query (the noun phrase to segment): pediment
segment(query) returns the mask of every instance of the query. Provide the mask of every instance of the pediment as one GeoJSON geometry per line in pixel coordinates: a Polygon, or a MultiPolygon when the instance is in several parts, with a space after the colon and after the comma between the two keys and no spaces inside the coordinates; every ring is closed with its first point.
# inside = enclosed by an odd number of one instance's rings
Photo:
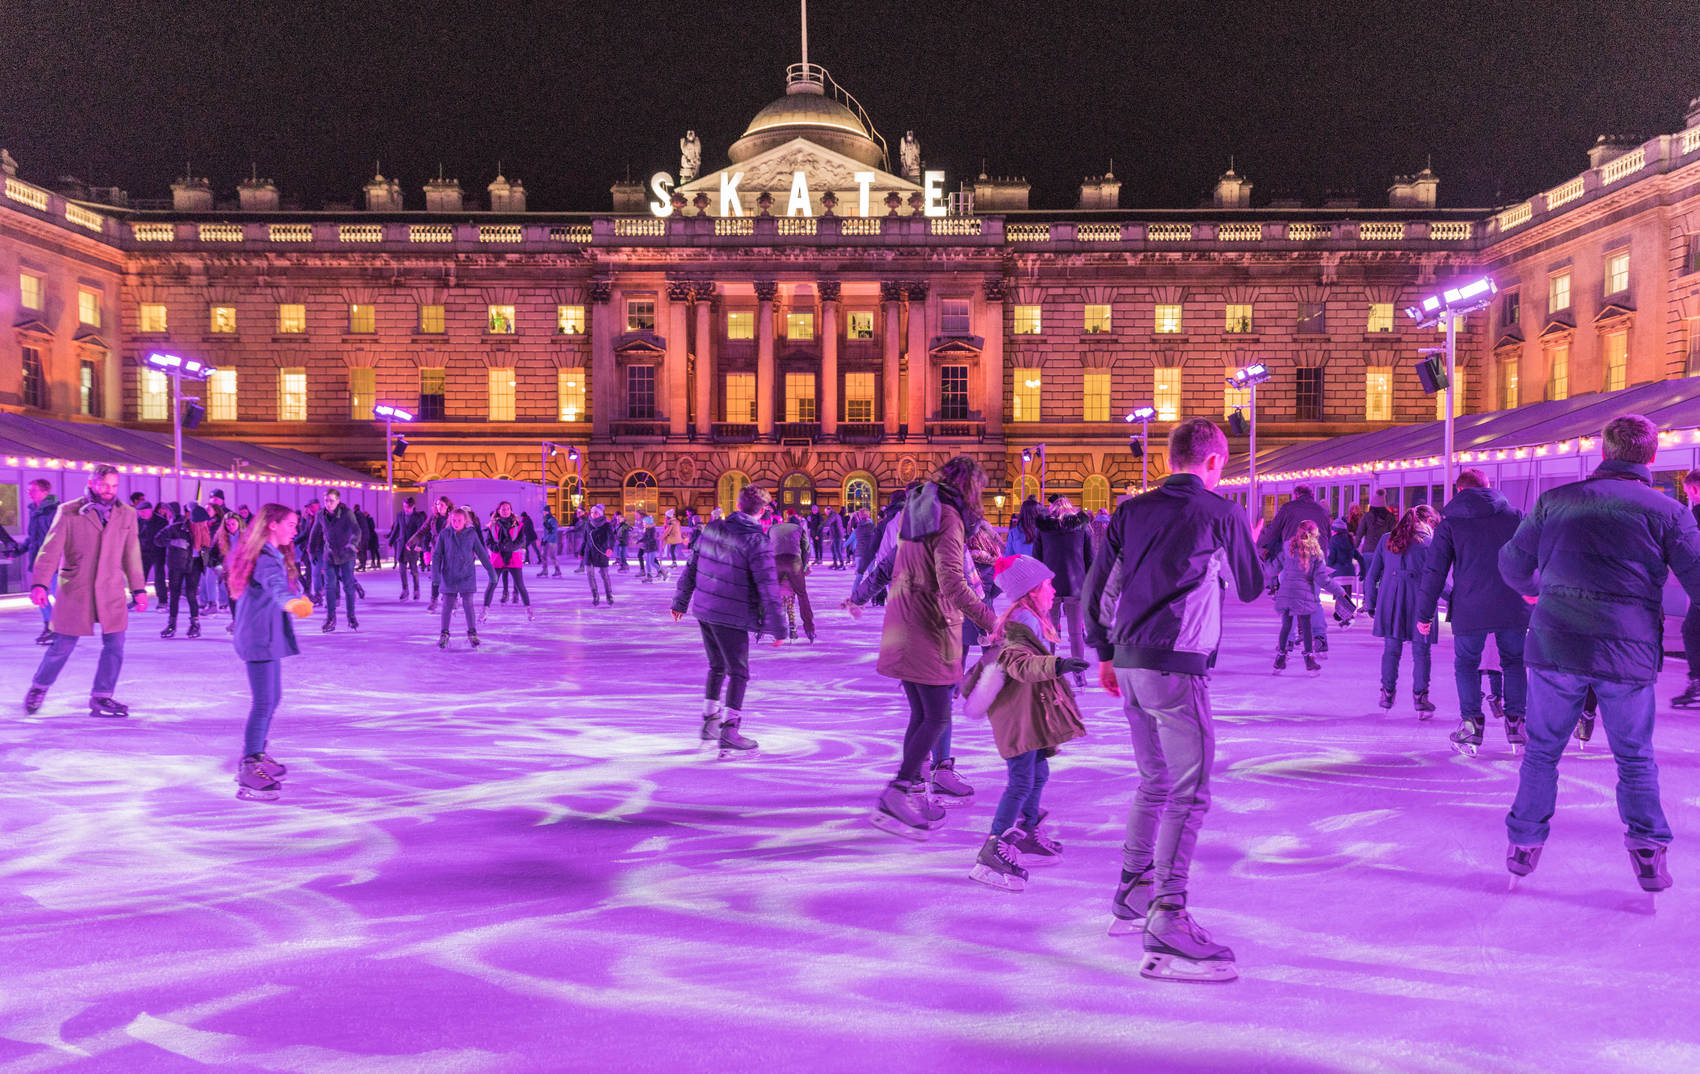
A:
{"type": "Polygon", "coordinates": [[[53,334],[51,328],[44,321],[37,317],[30,317],[16,323],[14,327],[16,332],[22,335],[30,335],[51,338],[53,334]]]}
{"type": "Polygon", "coordinates": [[[978,359],[984,350],[984,338],[977,336],[944,336],[932,338],[929,345],[929,354],[932,359],[942,361],[978,359]]]}
{"type": "Polygon", "coordinates": [[[1591,322],[1599,329],[1608,330],[1628,326],[1633,322],[1635,310],[1626,304],[1608,301],[1591,322]]]}
{"type": "Polygon", "coordinates": [[[1567,340],[1574,335],[1575,326],[1567,321],[1557,318],[1548,321],[1539,334],[1539,338],[1543,343],[1567,340]]]}
{"type": "Polygon", "coordinates": [[[737,187],[747,214],[751,212],[757,196],[766,191],[775,199],[773,215],[783,215],[796,172],[803,172],[809,188],[813,212],[819,213],[819,196],[829,190],[838,195],[837,215],[858,215],[859,187],[853,176],[859,172],[873,172],[874,179],[870,187],[870,215],[886,215],[882,199],[893,190],[906,199],[910,193],[921,192],[921,186],[807,140],[799,136],[750,159],[700,176],[676,189],[689,199],[699,192],[711,197],[711,212],[718,213],[721,177],[743,173],[737,187]]]}
{"type": "Polygon", "coordinates": [[[666,352],[666,340],[650,331],[637,330],[624,333],[614,339],[613,349],[616,354],[625,357],[664,357],[666,352]]]}
{"type": "Polygon", "coordinates": [[[109,344],[99,332],[91,330],[86,330],[79,333],[74,337],[73,342],[80,346],[101,349],[109,349],[109,344]]]}
{"type": "Polygon", "coordinates": [[[1510,350],[1520,350],[1524,343],[1521,333],[1509,332],[1500,336],[1492,348],[1495,352],[1510,350]]]}

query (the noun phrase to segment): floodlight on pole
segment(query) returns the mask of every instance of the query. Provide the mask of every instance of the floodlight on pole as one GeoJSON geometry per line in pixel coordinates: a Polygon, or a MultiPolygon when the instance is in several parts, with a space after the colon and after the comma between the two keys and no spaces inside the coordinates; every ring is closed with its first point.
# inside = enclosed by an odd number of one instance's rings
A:
{"type": "Polygon", "coordinates": [[[1456,333],[1458,320],[1467,314],[1490,307],[1499,290],[1491,277],[1481,277],[1425,297],[1418,305],[1406,307],[1406,313],[1420,329],[1444,325],[1445,331],[1445,377],[1443,413],[1443,428],[1445,472],[1444,496],[1450,496],[1454,484],[1456,463],[1454,447],[1456,360],[1456,333]]]}
{"type": "Polygon", "coordinates": [[[183,424],[181,383],[184,376],[203,383],[217,372],[216,368],[197,359],[161,352],[151,352],[143,358],[143,364],[170,377],[172,384],[173,437],[176,502],[182,504],[182,432],[183,424]]]}
{"type": "Polygon", "coordinates": [[[1044,498],[1046,446],[1043,442],[1023,449],[1021,455],[1022,468],[1021,481],[1018,491],[1024,493],[1025,489],[1029,465],[1036,459],[1039,467],[1039,493],[1038,498],[1042,502],[1044,498]]]}
{"type": "Polygon", "coordinates": [[[1125,417],[1126,423],[1140,422],[1142,427],[1141,432],[1136,436],[1130,436],[1130,448],[1141,461],[1141,493],[1148,489],[1148,450],[1149,424],[1158,416],[1155,407],[1147,405],[1134,408],[1125,417]]]}
{"type": "Polygon", "coordinates": [[[542,481],[546,491],[549,485],[548,470],[548,461],[557,457],[561,449],[565,449],[568,462],[573,465],[574,473],[581,496],[583,487],[580,450],[575,446],[548,441],[543,441],[541,445],[541,459],[542,481]]]}
{"type": "Polygon", "coordinates": [[[1248,438],[1248,517],[1255,520],[1261,517],[1262,509],[1257,490],[1256,467],[1256,390],[1258,385],[1268,380],[1272,374],[1264,363],[1253,363],[1237,369],[1224,379],[1230,387],[1247,392],[1249,417],[1245,420],[1248,438]]]}
{"type": "Polygon", "coordinates": [[[415,420],[415,413],[404,408],[388,404],[376,404],[373,408],[373,419],[383,421],[385,426],[386,460],[386,486],[390,493],[390,508],[392,516],[394,511],[393,496],[394,485],[393,474],[394,458],[399,454],[405,454],[406,448],[405,433],[401,438],[400,451],[396,450],[397,446],[396,439],[392,434],[393,424],[397,422],[409,423],[415,420]]]}

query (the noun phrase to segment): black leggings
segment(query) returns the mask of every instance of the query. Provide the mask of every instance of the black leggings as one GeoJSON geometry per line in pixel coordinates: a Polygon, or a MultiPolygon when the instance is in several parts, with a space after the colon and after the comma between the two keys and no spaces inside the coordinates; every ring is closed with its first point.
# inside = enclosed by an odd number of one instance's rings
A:
{"type": "Polygon", "coordinates": [[[186,568],[172,568],[168,570],[170,599],[169,606],[169,618],[171,625],[176,623],[181,598],[187,596],[191,621],[199,620],[200,608],[198,595],[203,569],[198,560],[193,560],[186,568]]]}
{"type": "Polygon", "coordinates": [[[734,711],[742,711],[749,675],[748,657],[749,647],[749,633],[743,629],[698,620],[709,665],[705,693],[706,700],[720,700],[722,681],[726,682],[724,708],[734,711]]]}
{"type": "Polygon", "coordinates": [[[916,782],[922,778],[922,767],[940,737],[950,725],[953,685],[932,685],[903,681],[904,691],[910,705],[910,720],[904,736],[901,766],[897,774],[898,781],[916,782]]]}
{"type": "MultiPolygon", "coordinates": [[[[529,595],[523,580],[523,567],[504,567],[497,569],[497,574],[502,579],[505,592],[510,578],[515,592],[522,602],[529,608],[529,595]]],[[[493,576],[486,589],[484,600],[484,606],[489,607],[492,601],[496,585],[496,580],[493,576]]]]}
{"type": "Polygon", "coordinates": [[[1311,616],[1307,613],[1297,613],[1283,610],[1278,642],[1278,650],[1285,652],[1296,619],[1300,639],[1302,643],[1304,653],[1309,654],[1313,653],[1313,642],[1311,616]]]}

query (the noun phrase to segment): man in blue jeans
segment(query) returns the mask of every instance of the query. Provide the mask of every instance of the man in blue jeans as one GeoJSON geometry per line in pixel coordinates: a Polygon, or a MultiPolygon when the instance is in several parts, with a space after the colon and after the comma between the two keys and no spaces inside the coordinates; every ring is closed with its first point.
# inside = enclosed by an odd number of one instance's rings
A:
{"type": "Polygon", "coordinates": [[[1652,738],[1655,704],[1654,689],[1663,654],[1662,588],[1672,570],[1692,601],[1700,597],[1700,529],[1686,507],[1651,487],[1651,467],[1658,445],[1658,427],[1640,414],[1614,418],[1602,431],[1603,463],[1586,479],[1547,491],[1499,554],[1503,579],[1534,605],[1526,653],[1529,678],[1528,747],[1521,766],[1519,787],[1507,819],[1509,842],[1506,866],[1516,876],[1527,876],[1537,865],[1556,807],[1557,765],[1566,743],[1581,716],[1586,692],[1592,687],[1617,767],[1619,814],[1627,829],[1625,841],[1639,885],[1652,893],[1672,886],[1665,855],[1672,833],[1661,806],[1652,738]]]}

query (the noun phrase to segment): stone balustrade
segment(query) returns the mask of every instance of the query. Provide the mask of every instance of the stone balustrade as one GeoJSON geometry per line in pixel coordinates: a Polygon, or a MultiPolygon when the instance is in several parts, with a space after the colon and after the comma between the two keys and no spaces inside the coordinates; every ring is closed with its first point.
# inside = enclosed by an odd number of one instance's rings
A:
{"type": "Polygon", "coordinates": [[[48,211],[49,195],[47,191],[34,187],[12,176],[6,176],[5,181],[5,193],[8,198],[44,212],[48,211]]]}
{"type": "Polygon", "coordinates": [[[311,224],[304,223],[268,224],[268,238],[271,242],[282,243],[290,243],[311,242],[314,236],[311,224]]]}
{"type": "Polygon", "coordinates": [[[64,210],[65,218],[71,223],[101,234],[104,230],[105,219],[102,215],[77,204],[67,202],[64,210]]]}
{"type": "Polygon", "coordinates": [[[384,230],[381,224],[343,224],[338,226],[338,241],[347,244],[360,244],[381,242],[384,237],[384,230]]]}
{"type": "Polygon", "coordinates": [[[1586,190],[1585,178],[1580,175],[1568,182],[1550,190],[1546,194],[1546,206],[1549,210],[1578,199],[1582,197],[1586,190]]]}
{"type": "Polygon", "coordinates": [[[1600,170],[1602,186],[1608,186],[1639,171],[1646,166],[1647,160],[1646,148],[1642,146],[1604,164],[1600,170]]]}

